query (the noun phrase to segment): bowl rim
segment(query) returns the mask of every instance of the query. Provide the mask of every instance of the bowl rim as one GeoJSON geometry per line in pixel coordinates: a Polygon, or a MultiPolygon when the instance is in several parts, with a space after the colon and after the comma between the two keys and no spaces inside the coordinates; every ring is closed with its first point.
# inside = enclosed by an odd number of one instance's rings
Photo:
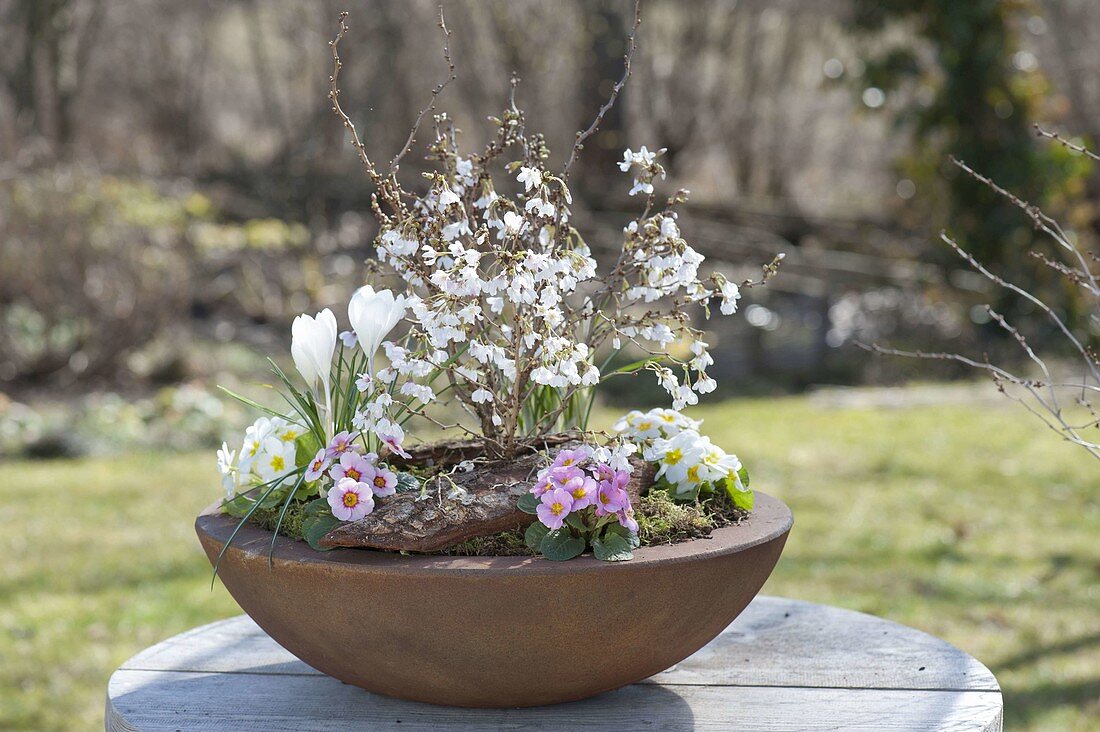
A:
{"type": "MultiPolygon", "coordinates": [[[[625,562],[600,561],[588,554],[563,562],[532,556],[461,556],[410,554],[358,548],[343,548],[322,552],[311,549],[305,542],[281,536],[277,537],[271,559],[273,564],[321,564],[354,572],[367,571],[374,573],[465,575],[503,574],[514,575],[547,575],[638,570],[654,565],[693,562],[744,551],[786,535],[793,525],[793,514],[784,502],[765,493],[754,491],[755,505],[749,515],[737,525],[715,529],[710,536],[673,544],[641,547],[635,550],[633,559],[625,562]]],[[[241,527],[223,559],[233,556],[237,560],[262,560],[266,566],[273,533],[250,522],[241,527]]],[[[195,520],[195,530],[204,543],[211,542],[219,552],[239,520],[219,512],[217,503],[204,510],[195,520]]]]}

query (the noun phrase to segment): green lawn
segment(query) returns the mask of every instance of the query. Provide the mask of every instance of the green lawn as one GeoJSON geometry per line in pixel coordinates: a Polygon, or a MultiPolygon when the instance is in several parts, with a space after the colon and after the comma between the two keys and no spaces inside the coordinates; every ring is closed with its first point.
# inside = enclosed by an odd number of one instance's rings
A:
{"type": "MultiPolygon", "coordinates": [[[[827,408],[807,398],[731,401],[695,412],[715,441],[738,453],[752,470],[754,487],[778,495],[791,505],[797,518],[787,549],[765,591],[874,613],[940,635],[978,657],[994,670],[1004,688],[1008,729],[1084,730],[1100,723],[1100,463],[1064,443],[1009,404],[968,403],[895,409],[827,408]]],[[[141,648],[189,627],[239,612],[220,585],[209,590],[209,567],[191,531],[192,515],[218,496],[211,453],[162,457],[146,455],[61,462],[0,463],[0,545],[4,562],[0,602],[0,730],[69,730],[101,728],[104,685],[112,669],[141,648]]]]}

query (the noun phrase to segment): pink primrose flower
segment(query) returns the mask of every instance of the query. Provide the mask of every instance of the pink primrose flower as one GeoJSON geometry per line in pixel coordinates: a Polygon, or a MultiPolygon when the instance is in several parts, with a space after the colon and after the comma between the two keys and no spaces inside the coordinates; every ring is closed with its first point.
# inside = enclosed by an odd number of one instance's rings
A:
{"type": "Polygon", "coordinates": [[[573,501],[572,496],[566,491],[560,488],[556,488],[543,494],[537,510],[537,514],[540,521],[551,530],[559,529],[570,512],[573,501]]]}
{"type": "Polygon", "coordinates": [[[371,513],[374,507],[374,501],[370,486],[364,483],[358,482],[351,478],[341,478],[328,493],[327,499],[334,516],[343,521],[353,521],[358,520],[371,513]]]}

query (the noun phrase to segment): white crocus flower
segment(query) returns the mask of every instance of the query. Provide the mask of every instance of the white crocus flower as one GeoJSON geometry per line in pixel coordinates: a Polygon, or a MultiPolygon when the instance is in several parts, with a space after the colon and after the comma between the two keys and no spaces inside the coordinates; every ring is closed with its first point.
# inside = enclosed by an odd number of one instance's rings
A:
{"type": "Polygon", "coordinates": [[[350,321],[353,329],[358,337],[360,345],[367,356],[371,374],[373,374],[373,359],[383,340],[405,315],[407,299],[403,294],[395,298],[393,292],[389,290],[375,291],[369,284],[356,291],[350,301],[348,311],[350,321]]]}
{"type": "Polygon", "coordinates": [[[314,317],[304,314],[296,317],[292,326],[292,341],[291,352],[297,369],[312,390],[319,380],[323,384],[326,416],[330,415],[331,370],[337,339],[337,323],[334,315],[327,307],[314,317]]]}

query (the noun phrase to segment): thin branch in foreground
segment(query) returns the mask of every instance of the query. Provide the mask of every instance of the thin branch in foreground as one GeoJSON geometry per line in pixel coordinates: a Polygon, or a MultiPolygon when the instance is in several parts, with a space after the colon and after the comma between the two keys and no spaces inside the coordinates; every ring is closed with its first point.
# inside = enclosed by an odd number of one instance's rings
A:
{"type": "Polygon", "coordinates": [[[631,66],[636,47],[636,40],[637,32],[641,22],[641,0],[635,0],[633,26],[628,38],[627,50],[624,56],[624,68],[622,77],[614,84],[608,99],[601,107],[592,123],[585,130],[578,132],[568,160],[565,165],[561,177],[567,181],[571,169],[579,153],[583,149],[585,141],[598,130],[606,115],[612,108],[631,73],[631,66]]]}
{"type": "Polygon", "coordinates": [[[942,352],[913,351],[884,347],[874,344],[867,344],[856,341],[855,345],[864,350],[880,355],[919,359],[951,361],[961,363],[970,367],[986,371],[992,379],[1001,393],[1025,407],[1029,412],[1038,418],[1049,428],[1067,441],[1082,447],[1094,457],[1100,460],[1100,444],[1086,440],[1078,434],[1078,428],[1068,423],[1061,414],[1061,410],[1046,401],[1038,390],[1045,387],[1053,388],[1057,385],[1022,378],[987,361],[978,361],[959,354],[942,352]],[[1005,387],[1005,383],[1010,383],[1025,389],[1042,409],[1042,411],[1022,397],[1009,393],[1005,387]]]}
{"type": "Polygon", "coordinates": [[[1088,351],[1054,310],[1039,298],[1021,287],[1000,277],[986,268],[942,230],[940,236],[941,240],[948,244],[955,252],[959,256],[978,272],[994,283],[1017,294],[1032,303],[1045,313],[1084,359],[1093,379],[1100,382],[1100,365],[1095,358],[1091,358],[1088,351]]]}
{"type": "Polygon", "coordinates": [[[455,65],[452,59],[449,45],[451,33],[445,22],[443,6],[441,3],[438,7],[439,20],[437,24],[443,35],[443,56],[448,69],[448,77],[432,89],[429,104],[420,110],[412,126],[405,144],[390,162],[390,174],[398,173],[401,161],[410,150],[425,115],[435,110],[438,97],[447,86],[457,78],[455,65]]]}
{"type": "Polygon", "coordinates": [[[1046,130],[1036,123],[1033,127],[1038,135],[1057,142],[1067,149],[1084,155],[1095,161],[1100,162],[1100,156],[1083,146],[1071,142],[1055,132],[1051,132],[1046,130]]]}
{"type": "Polygon", "coordinates": [[[339,28],[336,36],[329,44],[331,49],[333,61],[333,71],[329,78],[330,84],[329,98],[334,112],[339,117],[350,134],[359,158],[365,168],[368,175],[377,188],[381,188],[382,180],[367,152],[350,117],[344,111],[339,101],[340,91],[338,85],[339,76],[343,65],[338,52],[338,46],[349,29],[346,22],[348,11],[344,11],[339,14],[339,28]]]}
{"type": "Polygon", "coordinates": [[[975,171],[962,160],[949,156],[949,161],[970,177],[1006,199],[1026,213],[1033,222],[1036,228],[1050,235],[1060,247],[1072,254],[1080,267],[1083,275],[1087,277],[1092,288],[1100,292],[1100,285],[1092,271],[1086,258],[1057,221],[1043,212],[1039,207],[1022,199],[985,176],[975,171]]]}

